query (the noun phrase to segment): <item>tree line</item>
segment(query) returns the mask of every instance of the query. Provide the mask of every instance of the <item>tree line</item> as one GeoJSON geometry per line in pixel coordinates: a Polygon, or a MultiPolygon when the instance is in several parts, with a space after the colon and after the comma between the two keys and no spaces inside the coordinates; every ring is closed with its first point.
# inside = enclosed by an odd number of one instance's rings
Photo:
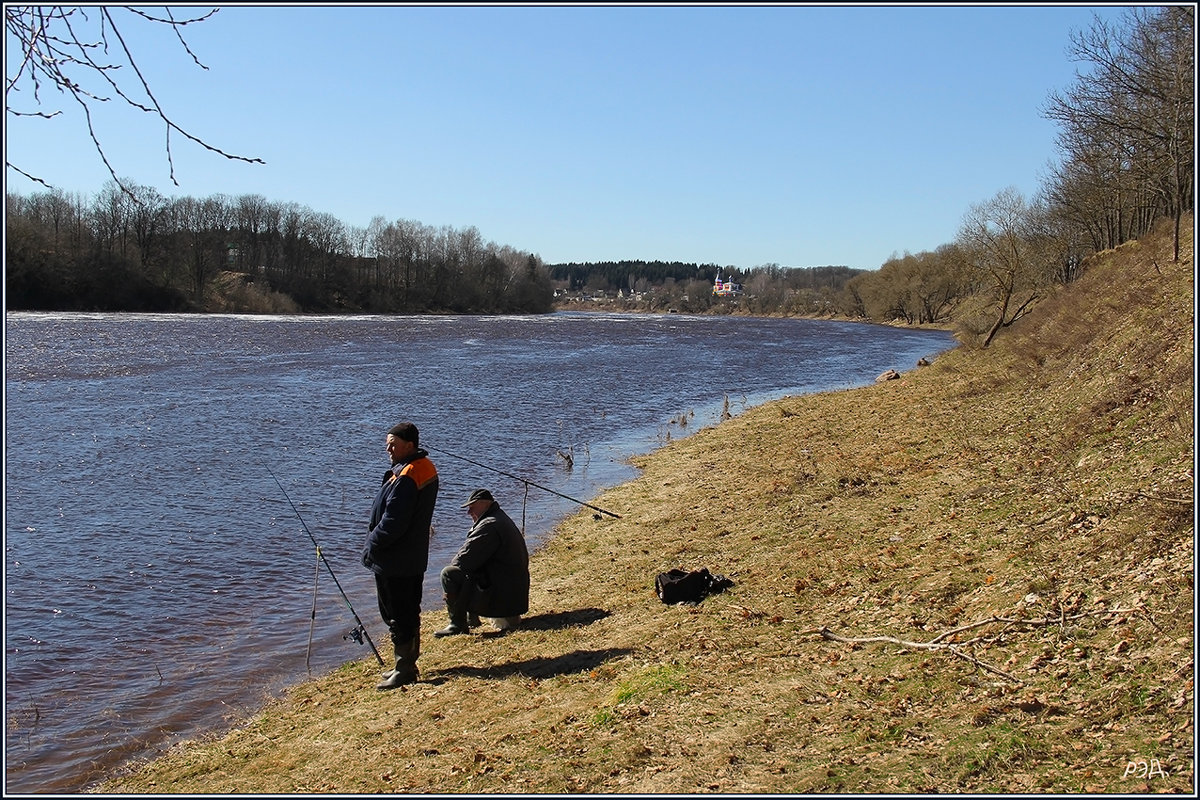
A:
{"type": "Polygon", "coordinates": [[[94,199],[52,190],[28,196],[6,195],[6,295],[9,309],[158,310],[222,310],[271,312],[472,313],[539,313],[551,310],[553,292],[544,266],[536,255],[484,240],[476,228],[432,227],[415,221],[374,219],[366,228],[349,227],[331,215],[293,203],[272,202],[259,195],[166,198],[155,190],[127,181],[109,183],[94,199]]]}
{"type": "Polygon", "coordinates": [[[554,293],[602,293],[629,309],[841,316],[913,324],[953,324],[962,339],[987,345],[998,332],[1024,315],[1055,286],[1075,280],[1091,254],[1140,237],[1165,216],[1176,225],[1194,206],[1194,9],[1188,6],[1132,7],[1114,24],[1095,19],[1089,29],[1072,34],[1068,54],[1083,66],[1068,89],[1051,93],[1040,113],[1059,124],[1058,154],[1033,199],[1009,187],[967,209],[955,240],[930,251],[897,255],[872,271],[836,266],[791,269],[774,264],[751,267],[640,261],[545,264],[533,253],[485,241],[475,228],[432,227],[415,221],[375,219],[365,228],[348,227],[329,214],[256,196],[171,199],[131,181],[113,181],[92,199],[56,191],[6,196],[6,296],[9,309],[304,311],[398,313],[541,313],[554,308],[554,293]],[[717,273],[743,286],[735,297],[716,297],[711,290],[717,273]]]}

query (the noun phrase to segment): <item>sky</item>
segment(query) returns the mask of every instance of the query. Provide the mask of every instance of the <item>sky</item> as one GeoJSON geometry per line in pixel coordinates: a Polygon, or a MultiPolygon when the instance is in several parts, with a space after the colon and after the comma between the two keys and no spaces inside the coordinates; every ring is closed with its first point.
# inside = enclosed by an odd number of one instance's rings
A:
{"type": "MultiPolygon", "coordinates": [[[[376,217],[478,231],[483,241],[538,255],[545,263],[657,260],[749,268],[841,265],[873,271],[894,256],[928,251],[953,241],[968,209],[1011,186],[1033,200],[1056,158],[1056,125],[1041,115],[1052,92],[1070,89],[1079,68],[1068,56],[1071,34],[1088,30],[1095,18],[1116,21],[1127,5],[632,5],[232,5],[181,30],[196,63],[171,31],[114,9],[115,23],[153,95],[173,122],[215,148],[266,163],[229,160],[175,133],[171,139],[172,183],[163,122],[116,102],[93,104],[93,127],[118,176],[171,197],[258,196],[332,215],[348,227],[366,228],[376,217]]],[[[93,198],[110,179],[77,108],[44,86],[36,105],[28,88],[6,96],[9,109],[64,112],[49,119],[5,116],[5,159],[60,190],[93,198]]],[[[47,189],[6,168],[6,191],[29,196],[47,189]]],[[[75,26],[98,39],[97,7],[75,26]]],[[[126,65],[113,74],[133,94],[138,76],[126,65]]],[[[214,7],[180,3],[174,17],[198,16],[214,7]]],[[[6,40],[7,75],[13,76],[15,51],[6,40]]],[[[110,62],[124,61],[110,35],[110,62]]]]}

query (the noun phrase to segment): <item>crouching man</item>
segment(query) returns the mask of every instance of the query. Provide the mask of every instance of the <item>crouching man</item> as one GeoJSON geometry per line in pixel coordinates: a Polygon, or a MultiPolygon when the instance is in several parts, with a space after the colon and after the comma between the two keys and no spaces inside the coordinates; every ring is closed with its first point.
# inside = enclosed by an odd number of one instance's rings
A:
{"type": "Polygon", "coordinates": [[[474,523],[459,551],[441,573],[441,581],[450,622],[448,626],[434,633],[436,638],[469,633],[470,627],[480,625],[480,617],[493,618],[497,627],[504,631],[516,626],[521,615],[528,612],[530,583],[528,550],[521,531],[486,489],[476,489],[463,506],[474,523]]]}

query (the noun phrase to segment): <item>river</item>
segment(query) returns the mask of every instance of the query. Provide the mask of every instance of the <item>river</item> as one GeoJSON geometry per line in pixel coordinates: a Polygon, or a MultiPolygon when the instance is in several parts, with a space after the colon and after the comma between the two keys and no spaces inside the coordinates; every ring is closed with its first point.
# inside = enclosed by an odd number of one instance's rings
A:
{"type": "Polygon", "coordinates": [[[889,368],[903,372],[955,345],[949,333],[834,321],[564,312],[537,316],[288,316],[8,313],[5,332],[5,603],[6,793],[79,793],[132,758],[151,757],[181,739],[230,725],[288,685],[372,653],[349,637],[354,615],[317,558],[311,535],[386,660],[391,649],[375,605],[372,578],[359,561],[369,507],[387,462],[385,432],[395,421],[415,421],[442,477],[423,608],[441,608],[437,575],[461,542],[470,522],[458,506],[475,486],[488,487],[524,530],[534,552],[561,519],[605,489],[636,477],[626,459],[717,421],[726,405],[732,414],[781,396],[864,386],[889,368]]]}

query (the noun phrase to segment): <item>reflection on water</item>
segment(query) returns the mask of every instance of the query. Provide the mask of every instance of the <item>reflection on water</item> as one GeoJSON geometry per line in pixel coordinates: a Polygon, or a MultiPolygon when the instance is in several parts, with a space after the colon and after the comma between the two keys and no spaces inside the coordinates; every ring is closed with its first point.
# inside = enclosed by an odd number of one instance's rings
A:
{"type": "Polygon", "coordinates": [[[530,317],[275,317],[155,315],[8,314],[6,324],[6,779],[9,792],[78,791],[127,758],[148,756],[181,737],[230,722],[283,686],[371,652],[343,638],[355,623],[333,581],[319,567],[307,525],[377,646],[387,648],[370,575],[358,562],[369,506],[388,459],[383,447],[386,429],[401,419],[415,420],[442,476],[424,608],[440,608],[437,574],[457,548],[470,522],[457,506],[475,486],[489,486],[536,547],[576,503],[525,484],[519,477],[581,501],[634,476],[625,459],[687,432],[672,422],[686,414],[690,431],[717,421],[726,397],[734,413],[778,396],[863,385],[888,368],[904,370],[953,344],[948,335],[849,323],[641,315],[565,314],[530,317]],[[276,474],[301,515],[299,519],[270,474],[276,474]]]}

